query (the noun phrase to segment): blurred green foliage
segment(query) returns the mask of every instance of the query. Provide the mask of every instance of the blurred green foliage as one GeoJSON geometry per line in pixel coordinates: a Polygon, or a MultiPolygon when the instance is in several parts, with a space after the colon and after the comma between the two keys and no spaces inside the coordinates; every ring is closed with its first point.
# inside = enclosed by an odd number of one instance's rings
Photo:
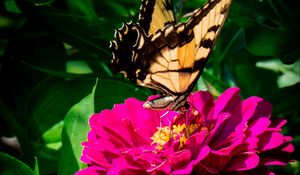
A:
{"type": "MultiPolygon", "coordinates": [[[[150,95],[158,92],[137,86],[129,82],[121,75],[111,70],[109,66],[112,55],[108,48],[109,41],[113,39],[114,29],[120,27],[123,22],[137,21],[140,0],[115,0],[105,1],[83,0],[1,0],[0,5],[0,123],[0,135],[1,139],[0,148],[0,173],[41,174],[71,174],[83,165],[78,161],[82,148],[79,143],[87,137],[89,115],[107,108],[112,108],[114,104],[123,102],[127,97],[133,97],[144,100],[150,95]],[[14,145],[7,140],[16,137],[20,144],[14,145]],[[92,90],[96,82],[98,77],[97,86],[92,90]]],[[[268,0],[234,0],[231,11],[204,72],[196,88],[202,90],[212,90],[216,95],[231,86],[239,86],[244,98],[255,95],[265,98],[273,104],[274,118],[279,116],[288,120],[284,133],[293,136],[296,150],[293,157],[296,161],[288,166],[273,170],[278,174],[299,174],[299,156],[300,134],[298,128],[300,124],[300,60],[300,1],[268,0]]],[[[201,6],[206,1],[202,0],[176,0],[173,5],[179,17],[201,6]]]]}

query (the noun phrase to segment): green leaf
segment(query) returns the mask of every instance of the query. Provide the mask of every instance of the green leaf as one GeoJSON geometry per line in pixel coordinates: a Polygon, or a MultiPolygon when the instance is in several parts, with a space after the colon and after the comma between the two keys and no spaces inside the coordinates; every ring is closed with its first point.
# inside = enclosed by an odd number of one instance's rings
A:
{"type": "Polygon", "coordinates": [[[256,66],[264,69],[271,70],[279,74],[277,79],[277,83],[279,88],[290,86],[300,82],[300,72],[299,68],[300,64],[300,59],[299,61],[294,63],[294,64],[289,65],[285,65],[278,59],[270,59],[272,60],[268,60],[260,61],[256,62],[256,66]]]}
{"type": "Polygon", "coordinates": [[[32,89],[32,94],[28,94],[30,97],[26,104],[27,121],[22,123],[28,128],[28,132],[35,146],[35,150],[38,158],[41,174],[52,173],[57,171],[61,148],[61,134],[63,121],[67,113],[72,106],[77,103],[90,92],[93,86],[95,79],[76,79],[67,81],[62,79],[45,79],[45,80],[36,85],[36,87],[32,89]]]}
{"type": "Polygon", "coordinates": [[[299,91],[300,87],[300,83],[298,83],[294,85],[288,87],[282,88],[276,92],[272,94],[269,98],[273,105],[273,113],[278,115],[281,114],[285,113],[289,113],[293,111],[299,111],[300,97],[299,91]]]}
{"type": "Polygon", "coordinates": [[[30,117],[27,122],[31,128],[30,132],[32,138],[41,138],[42,134],[55,125],[62,121],[70,108],[70,107],[79,102],[82,98],[88,94],[92,87],[93,81],[96,79],[88,79],[84,80],[76,79],[67,81],[62,79],[46,79],[38,84],[32,89],[32,93],[29,101],[27,101],[27,110],[30,117]]]}
{"type": "Polygon", "coordinates": [[[129,16],[129,14],[126,8],[123,6],[119,4],[112,1],[105,1],[105,2],[107,5],[109,7],[116,13],[122,16],[127,17],[129,16]]]}
{"type": "Polygon", "coordinates": [[[39,173],[42,174],[50,174],[57,173],[58,167],[59,162],[61,154],[61,150],[57,150],[46,147],[48,145],[44,145],[40,143],[41,144],[36,144],[37,148],[37,153],[36,155],[39,162],[39,173]]]}
{"type": "Polygon", "coordinates": [[[5,5],[7,10],[10,12],[17,13],[21,13],[19,8],[17,6],[15,2],[15,0],[4,0],[4,5],[5,5]]]}
{"type": "Polygon", "coordinates": [[[93,92],[83,99],[78,103],[71,108],[67,114],[64,122],[64,126],[62,136],[62,140],[63,144],[62,148],[62,152],[59,169],[59,174],[65,175],[66,174],[72,174],[78,170],[81,166],[80,158],[82,151],[83,147],[82,147],[81,143],[86,140],[87,134],[89,130],[88,121],[89,117],[94,113],[94,101],[95,91],[97,84],[93,87],[93,92]]]}
{"type": "MultiPolygon", "coordinates": [[[[229,86],[217,78],[212,75],[211,75],[205,71],[202,74],[202,78],[207,81],[208,85],[207,86],[208,89],[212,89],[213,88],[215,92],[212,94],[214,94],[218,95],[224,91],[228,88],[229,88],[229,86]]],[[[210,90],[209,91],[212,93],[210,90]]]]}
{"type": "Polygon", "coordinates": [[[90,19],[97,19],[97,15],[94,9],[94,5],[92,0],[75,0],[77,1],[71,0],[66,0],[67,4],[68,4],[70,9],[73,11],[77,11],[90,19]]]}
{"type": "Polygon", "coordinates": [[[96,92],[96,96],[95,107],[96,111],[99,111],[103,109],[110,109],[114,106],[112,105],[119,103],[123,103],[125,99],[130,97],[134,97],[141,100],[146,100],[147,97],[152,94],[150,90],[146,88],[139,87],[129,82],[121,81],[117,79],[99,79],[98,84],[98,86],[96,92]]]}
{"type": "Polygon", "coordinates": [[[122,23],[126,21],[133,20],[138,14],[139,7],[140,5],[140,1],[125,0],[119,1],[121,0],[112,0],[110,1],[93,1],[94,3],[93,5],[99,17],[106,18],[110,20],[112,20],[119,23],[122,23]]]}
{"type": "Polygon", "coordinates": [[[271,95],[278,89],[277,80],[278,74],[270,70],[258,68],[255,61],[260,59],[260,58],[251,54],[242,48],[240,51],[233,55],[231,55],[231,59],[227,63],[229,69],[234,79],[235,84],[242,89],[242,94],[245,98],[251,96],[256,95],[265,98],[271,95]]]}
{"type": "Polygon", "coordinates": [[[278,21],[278,17],[267,1],[255,1],[235,0],[237,1],[233,1],[232,6],[229,13],[229,18],[234,18],[233,22],[237,24],[242,27],[246,28],[257,23],[259,19],[268,19],[271,21],[278,21]]]}
{"type": "Polygon", "coordinates": [[[38,159],[36,158],[35,157],[35,162],[34,175],[39,175],[40,174],[39,171],[38,159]]]}
{"type": "Polygon", "coordinates": [[[8,155],[4,153],[0,152],[0,165],[1,163],[0,169],[0,173],[3,174],[26,175],[33,175],[33,171],[25,164],[17,159],[8,155]]]}
{"type": "Polygon", "coordinates": [[[44,133],[43,136],[43,140],[48,148],[58,150],[61,146],[62,145],[61,140],[61,135],[64,122],[62,121],[56,124],[51,128],[44,133]]]}
{"type": "Polygon", "coordinates": [[[297,53],[297,48],[299,48],[299,42],[300,37],[299,30],[300,23],[298,19],[299,15],[298,8],[300,4],[299,1],[284,1],[280,0],[258,1],[251,1],[237,0],[236,2],[235,0],[231,9],[230,16],[234,17],[234,22],[245,29],[245,41],[248,51],[255,55],[262,56],[275,56],[290,64],[294,62],[299,57],[299,53],[297,53]]]}
{"type": "Polygon", "coordinates": [[[29,3],[31,3],[37,6],[49,5],[50,4],[56,0],[23,0],[29,3]]]}
{"type": "Polygon", "coordinates": [[[244,36],[243,38],[244,30],[239,27],[235,25],[232,25],[232,23],[226,23],[223,28],[219,38],[217,39],[215,48],[214,48],[212,53],[210,57],[209,56],[209,61],[211,61],[213,65],[213,75],[217,77],[218,78],[223,78],[224,72],[224,63],[229,59],[232,54],[236,54],[236,51],[240,50],[240,48],[244,46],[244,36]]]}
{"type": "Polygon", "coordinates": [[[294,39],[293,35],[290,35],[291,31],[287,31],[278,29],[274,29],[260,24],[256,24],[250,27],[250,25],[245,31],[246,45],[248,50],[252,53],[256,55],[263,56],[281,56],[288,52],[296,45],[297,41],[293,40],[294,39]]]}

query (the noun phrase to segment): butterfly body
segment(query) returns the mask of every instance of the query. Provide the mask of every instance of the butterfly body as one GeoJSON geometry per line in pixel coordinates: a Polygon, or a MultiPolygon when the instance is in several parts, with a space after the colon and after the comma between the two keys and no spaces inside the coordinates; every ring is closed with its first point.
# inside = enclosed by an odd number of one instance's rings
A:
{"type": "Polygon", "coordinates": [[[116,40],[111,42],[110,47],[113,53],[113,64],[116,70],[120,71],[130,80],[139,85],[162,91],[162,96],[145,103],[144,107],[155,109],[163,109],[168,108],[172,110],[178,110],[186,104],[186,99],[193,89],[199,77],[203,70],[220,29],[223,24],[229,8],[230,0],[211,0],[202,8],[194,10],[192,17],[185,23],[176,24],[170,0],[146,0],[142,2],[140,14],[140,23],[130,23],[124,24],[120,30],[116,30],[115,36],[116,40]],[[150,11],[156,15],[149,15],[150,11]]]}

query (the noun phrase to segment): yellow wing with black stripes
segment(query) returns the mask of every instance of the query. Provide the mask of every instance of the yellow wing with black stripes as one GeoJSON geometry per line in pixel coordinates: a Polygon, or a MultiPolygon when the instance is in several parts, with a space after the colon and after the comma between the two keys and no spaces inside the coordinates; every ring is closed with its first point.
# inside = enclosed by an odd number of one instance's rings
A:
{"type": "Polygon", "coordinates": [[[154,33],[159,29],[163,30],[163,29],[166,25],[171,23],[175,24],[175,17],[171,0],[143,0],[140,8],[139,21],[140,25],[142,26],[144,30],[147,35],[150,35],[154,33]]]}
{"type": "Polygon", "coordinates": [[[172,8],[168,6],[172,3],[169,1],[151,0],[142,2],[140,17],[140,24],[136,23],[128,23],[115,33],[116,40],[111,42],[111,48],[113,52],[113,64],[117,70],[121,72],[132,81],[140,85],[161,91],[163,96],[145,103],[144,107],[155,109],[162,109],[169,108],[173,110],[178,110],[186,104],[186,99],[194,87],[199,77],[202,72],[213,47],[216,39],[225,20],[232,0],[210,0],[201,8],[197,9],[192,13],[192,17],[185,23],[176,24],[174,14],[172,8]]]}

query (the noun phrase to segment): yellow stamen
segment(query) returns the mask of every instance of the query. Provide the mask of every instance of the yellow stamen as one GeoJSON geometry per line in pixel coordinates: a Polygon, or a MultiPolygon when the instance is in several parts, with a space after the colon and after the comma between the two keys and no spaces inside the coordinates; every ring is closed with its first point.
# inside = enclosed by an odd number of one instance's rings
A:
{"type": "Polygon", "coordinates": [[[200,126],[199,124],[192,124],[188,126],[189,133],[191,134],[195,132],[200,126]]]}
{"type": "Polygon", "coordinates": [[[162,149],[164,144],[168,142],[171,138],[171,131],[170,127],[166,126],[164,127],[157,127],[158,131],[154,132],[156,133],[150,138],[153,140],[151,144],[157,144],[156,147],[156,149],[160,150],[162,149]]]}
{"type": "Polygon", "coordinates": [[[179,142],[180,140],[180,148],[183,148],[187,140],[188,139],[184,136],[186,135],[183,135],[181,136],[179,142]]]}
{"type": "MultiPolygon", "coordinates": [[[[183,149],[189,136],[200,130],[200,131],[205,130],[209,130],[209,128],[205,127],[201,127],[200,121],[198,121],[196,122],[188,125],[184,124],[179,124],[170,126],[158,127],[157,130],[151,138],[152,140],[152,145],[155,145],[156,150],[161,150],[163,149],[165,144],[167,143],[172,139],[175,141],[179,142],[179,149],[183,149]]],[[[199,113],[199,112],[195,110],[193,113],[195,116],[200,114],[199,113]]]]}
{"type": "MultiPolygon", "coordinates": [[[[180,148],[183,148],[185,144],[187,139],[186,126],[185,124],[173,125],[171,130],[169,126],[162,127],[158,127],[157,130],[151,138],[153,140],[151,144],[156,144],[156,147],[154,147],[158,150],[162,150],[164,145],[171,139],[179,140],[180,144],[180,148]]],[[[195,126],[188,126],[189,130],[192,130],[189,128],[195,128],[195,126]]]]}

